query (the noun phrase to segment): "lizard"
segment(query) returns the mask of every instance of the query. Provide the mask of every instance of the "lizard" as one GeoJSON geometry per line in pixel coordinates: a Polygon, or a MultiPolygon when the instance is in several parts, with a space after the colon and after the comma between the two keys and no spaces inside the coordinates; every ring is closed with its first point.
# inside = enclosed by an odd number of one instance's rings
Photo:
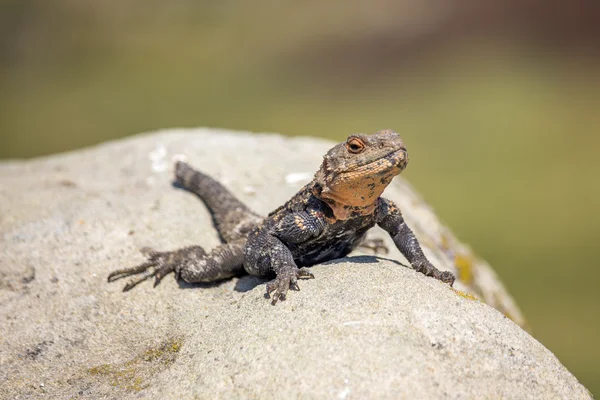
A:
{"type": "Polygon", "coordinates": [[[369,229],[378,225],[392,237],[394,243],[415,270],[453,286],[455,278],[451,272],[438,270],[425,256],[415,235],[406,223],[400,210],[393,202],[382,197],[382,193],[392,180],[405,169],[409,160],[407,150],[399,134],[391,130],[381,130],[374,134],[354,134],[332,148],[324,155],[322,163],[313,180],[302,188],[287,202],[264,217],[252,211],[219,182],[181,161],[175,164],[175,183],[198,196],[209,209],[222,243],[209,252],[197,245],[170,251],[158,251],[148,248],[141,249],[148,259],[139,265],[114,271],[108,277],[109,282],[133,275],[122,291],[127,291],[153,276],[155,288],[165,276],[174,271],[176,278],[189,283],[217,281],[244,274],[274,278],[266,283],[266,298],[272,298],[272,304],[285,300],[289,290],[299,290],[298,279],[315,277],[308,267],[330,260],[342,258],[360,245],[369,229]]]}

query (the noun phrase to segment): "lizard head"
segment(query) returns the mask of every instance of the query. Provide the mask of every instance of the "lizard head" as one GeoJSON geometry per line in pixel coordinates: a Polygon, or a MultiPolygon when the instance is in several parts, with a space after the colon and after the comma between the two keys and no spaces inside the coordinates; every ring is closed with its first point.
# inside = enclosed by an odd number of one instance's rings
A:
{"type": "Polygon", "coordinates": [[[335,146],[327,152],[319,170],[315,176],[315,188],[313,192],[317,197],[329,204],[338,219],[346,219],[355,214],[363,214],[373,212],[376,202],[381,194],[395,176],[401,173],[408,163],[408,156],[405,145],[399,135],[391,130],[383,130],[371,135],[357,134],[349,136],[346,141],[335,146]]]}

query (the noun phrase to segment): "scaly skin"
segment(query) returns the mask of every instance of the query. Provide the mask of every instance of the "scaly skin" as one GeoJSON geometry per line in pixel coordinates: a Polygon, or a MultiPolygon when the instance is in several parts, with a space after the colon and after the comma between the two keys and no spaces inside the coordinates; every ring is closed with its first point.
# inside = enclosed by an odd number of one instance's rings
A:
{"type": "Polygon", "coordinates": [[[289,289],[298,289],[298,278],[314,278],[308,267],[326,261],[343,257],[359,246],[367,231],[377,224],[390,234],[396,246],[417,271],[452,285],[455,279],[453,273],[438,271],[425,257],[417,240],[394,203],[380,196],[392,179],[406,167],[408,160],[407,152],[400,135],[390,130],[384,130],[371,135],[350,135],[348,139],[329,150],[313,180],[286,203],[263,218],[250,210],[217,181],[181,162],[176,164],[176,182],[202,199],[211,212],[216,227],[224,243],[207,254],[201,246],[193,246],[169,252],[158,252],[147,249],[148,261],[135,267],[115,271],[108,276],[108,282],[132,275],[137,275],[125,285],[125,292],[148,278],[155,277],[155,287],[169,272],[175,272],[176,277],[187,282],[211,282],[246,273],[258,276],[276,276],[266,286],[267,294],[272,297],[272,304],[285,299],[289,289]]]}

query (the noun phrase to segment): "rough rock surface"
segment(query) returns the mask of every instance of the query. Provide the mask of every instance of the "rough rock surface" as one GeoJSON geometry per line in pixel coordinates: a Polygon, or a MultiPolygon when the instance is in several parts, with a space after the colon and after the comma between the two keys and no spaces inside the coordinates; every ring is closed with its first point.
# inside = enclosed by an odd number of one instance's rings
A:
{"type": "Polygon", "coordinates": [[[400,204],[430,258],[441,269],[454,269],[461,279],[454,289],[402,266],[403,258],[395,250],[385,257],[357,255],[314,267],[316,279],[301,282],[302,291],[289,293],[288,300],[273,307],[264,297],[264,282],[248,276],[214,285],[186,285],[167,278],[154,290],[150,281],[127,293],[121,293],[122,283],[108,284],[105,277],[112,269],[142,261],[137,249],[149,245],[165,250],[198,243],[210,248],[219,242],[205,207],[191,194],[171,187],[173,157],[187,156],[188,162],[219,179],[257,211],[266,213],[283,202],[311,177],[331,143],[315,139],[243,134],[207,129],[152,133],[65,154],[32,160],[0,162],[0,398],[280,398],[284,397],[355,398],[591,398],[590,394],[549,351],[505,315],[522,324],[522,316],[488,265],[478,260],[439,223],[431,211],[401,178],[385,194],[400,204]],[[464,293],[470,293],[503,312],[498,311],[464,293]]]}

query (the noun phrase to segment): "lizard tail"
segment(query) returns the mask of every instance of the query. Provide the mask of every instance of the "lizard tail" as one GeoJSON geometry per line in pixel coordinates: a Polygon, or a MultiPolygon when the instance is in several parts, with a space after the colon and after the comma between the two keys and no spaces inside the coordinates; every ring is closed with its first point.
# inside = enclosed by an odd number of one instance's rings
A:
{"type": "Polygon", "coordinates": [[[234,239],[236,226],[237,227],[247,221],[253,221],[257,219],[258,215],[252,211],[221,184],[209,176],[192,168],[184,162],[178,161],[175,167],[175,174],[176,182],[185,189],[197,195],[205,204],[212,215],[216,227],[222,239],[227,242],[234,239]]]}

